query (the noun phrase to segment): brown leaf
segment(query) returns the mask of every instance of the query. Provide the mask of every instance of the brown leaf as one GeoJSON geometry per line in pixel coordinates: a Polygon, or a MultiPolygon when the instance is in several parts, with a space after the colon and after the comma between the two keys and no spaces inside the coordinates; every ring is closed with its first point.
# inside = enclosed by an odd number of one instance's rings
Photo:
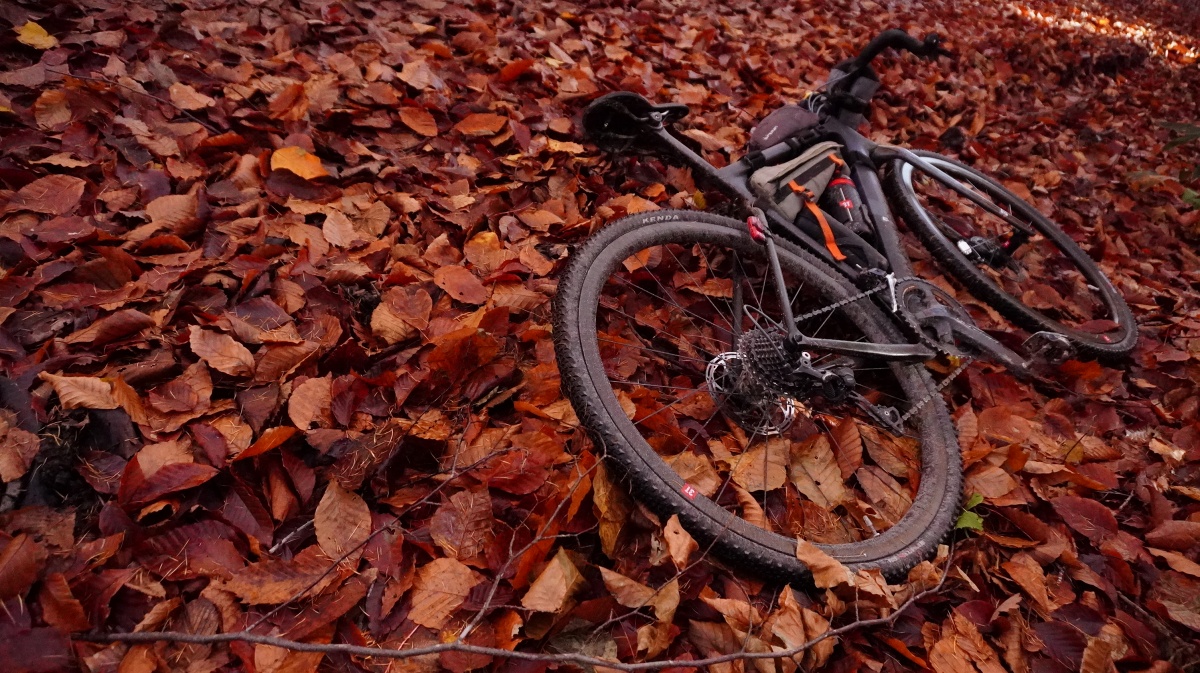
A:
{"type": "Polygon", "coordinates": [[[56,174],[40,178],[24,186],[15,193],[4,210],[11,212],[23,210],[52,215],[63,215],[74,210],[79,203],[87,183],[82,179],[70,176],[56,174]]]}
{"type": "Polygon", "coordinates": [[[732,480],[749,492],[770,491],[780,488],[786,482],[789,442],[781,437],[772,437],[766,440],[758,442],[754,447],[732,459],[733,465],[731,471],[732,480]]]}
{"type": "Polygon", "coordinates": [[[465,490],[454,494],[447,502],[442,505],[430,520],[430,533],[435,543],[444,550],[449,557],[460,559],[470,559],[483,551],[492,534],[492,507],[491,500],[486,490],[472,491],[465,490]]]}
{"type": "Polygon", "coordinates": [[[1200,521],[1180,520],[1167,520],[1146,534],[1145,539],[1146,543],[1155,547],[1178,551],[1186,551],[1193,547],[1200,544],[1200,521]]]}
{"type": "Polygon", "coordinates": [[[353,492],[345,490],[335,480],[330,482],[316,510],[314,517],[314,526],[319,545],[326,555],[336,560],[356,549],[358,553],[351,556],[351,561],[361,554],[361,547],[368,539],[372,530],[370,509],[362,498],[353,492]]]}
{"type": "Polygon", "coordinates": [[[253,563],[235,574],[223,587],[249,604],[277,604],[289,599],[313,584],[312,592],[318,592],[335,578],[332,572],[322,580],[318,581],[326,572],[332,563],[317,545],[312,545],[298,553],[289,561],[270,559],[253,563]]]}
{"type": "Polygon", "coordinates": [[[74,596],[65,576],[61,573],[54,573],[47,576],[42,582],[39,600],[46,623],[65,632],[83,631],[91,627],[81,602],[74,596]]]}
{"type": "Polygon", "coordinates": [[[384,293],[379,304],[372,313],[370,325],[373,332],[389,344],[394,344],[412,337],[428,327],[429,316],[433,306],[432,298],[422,287],[411,286],[391,287],[384,293]]]}
{"type": "Polygon", "coordinates": [[[688,565],[691,554],[698,550],[698,543],[683,528],[677,515],[673,514],[664,526],[663,533],[668,551],[677,570],[683,571],[688,565]]]}
{"type": "Polygon", "coordinates": [[[840,562],[806,540],[797,539],[796,556],[809,570],[812,574],[815,585],[819,588],[831,588],[843,584],[849,584],[853,581],[853,577],[849,570],[840,562]]]}
{"type": "Polygon", "coordinates": [[[18,480],[29,470],[40,449],[40,439],[38,435],[18,427],[15,415],[5,410],[0,410],[0,481],[5,483],[18,480]]]}
{"type": "Polygon", "coordinates": [[[572,596],[584,583],[584,579],[566,552],[561,547],[531,585],[520,603],[526,608],[539,612],[558,613],[566,609],[572,596]]]}
{"type": "Polygon", "coordinates": [[[213,106],[216,101],[212,98],[198,92],[192,87],[179,81],[170,86],[168,90],[172,102],[181,109],[191,111],[198,110],[213,106]]]}
{"type": "Polygon", "coordinates": [[[64,341],[69,344],[86,343],[97,345],[103,345],[135,334],[155,324],[154,320],[149,316],[135,309],[125,309],[96,321],[84,329],[77,331],[66,337],[64,341]]]}
{"type": "Polygon", "coordinates": [[[30,536],[25,534],[19,534],[7,540],[0,550],[0,600],[6,600],[24,594],[37,579],[46,558],[46,550],[30,536]]]}
{"type": "Polygon", "coordinates": [[[329,174],[317,156],[300,147],[290,146],[276,150],[272,154],[270,164],[272,170],[286,170],[306,180],[310,180],[328,176],[329,174]]]}
{"type": "Polygon", "coordinates": [[[487,301],[488,293],[485,287],[476,276],[464,267],[455,265],[440,267],[434,274],[434,281],[436,285],[446,291],[450,296],[459,301],[471,304],[482,304],[487,301]]]}
{"type": "Polygon", "coordinates": [[[197,199],[195,195],[167,195],[156,198],[146,205],[146,213],[150,218],[152,223],[160,227],[177,232],[190,227],[197,217],[197,199]]]}
{"type": "Polygon", "coordinates": [[[648,604],[651,599],[656,593],[654,589],[614,571],[601,567],[599,569],[605,586],[618,603],[623,606],[636,609],[648,604]]]}
{"type": "Polygon", "coordinates": [[[89,377],[59,376],[43,372],[38,376],[51,384],[58,396],[61,405],[66,409],[86,408],[93,409],[114,409],[119,406],[113,395],[111,384],[99,378],[89,377]]]}
{"type": "Polygon", "coordinates": [[[401,122],[417,133],[429,137],[434,137],[438,135],[438,128],[434,117],[426,110],[422,108],[412,107],[401,107],[399,110],[399,117],[401,122]]]}
{"type": "Polygon", "coordinates": [[[332,379],[328,376],[320,378],[311,378],[296,386],[288,401],[288,415],[297,428],[304,430],[312,429],[314,422],[318,427],[327,428],[332,426],[332,379]]]}
{"type": "Polygon", "coordinates": [[[853,417],[848,416],[831,429],[830,436],[839,469],[843,480],[847,480],[862,466],[863,442],[857,423],[853,417]]]}
{"type": "Polygon", "coordinates": [[[189,343],[193,352],[212,368],[232,376],[250,376],[254,370],[254,362],[252,354],[241,344],[228,335],[210,330],[206,330],[194,325],[189,328],[189,343]]]}
{"type": "Polygon", "coordinates": [[[1107,539],[1116,535],[1118,531],[1118,522],[1111,510],[1095,500],[1073,496],[1060,496],[1049,501],[1054,509],[1071,528],[1098,545],[1107,539]]]}
{"type": "Polygon", "coordinates": [[[70,123],[73,118],[73,113],[69,104],[69,100],[65,92],[58,90],[48,90],[41,93],[32,106],[35,121],[39,127],[45,130],[58,130],[70,123]]]}
{"type": "Polygon", "coordinates": [[[469,136],[487,136],[497,134],[508,122],[507,117],[489,113],[475,113],[468,116],[453,127],[460,133],[469,136]]]}
{"type": "Polygon", "coordinates": [[[805,496],[822,508],[831,509],[845,502],[849,497],[838,462],[825,435],[818,434],[810,437],[803,442],[792,446],[791,458],[788,472],[795,487],[805,496]]]}
{"type": "Polygon", "coordinates": [[[446,558],[438,558],[420,568],[414,584],[414,589],[409,619],[415,623],[431,629],[440,629],[464,601],[469,592],[481,579],[479,575],[457,560],[446,558]]]}
{"type": "Polygon", "coordinates": [[[964,481],[964,493],[977,493],[989,499],[997,499],[1011,492],[1017,485],[1013,477],[1002,468],[994,465],[981,464],[974,467],[967,474],[964,481]]]}
{"type": "Polygon", "coordinates": [[[1029,555],[1023,552],[1018,552],[1010,561],[1004,562],[1002,566],[1012,579],[1032,598],[1039,608],[1048,613],[1053,610],[1047,588],[1045,574],[1040,564],[1029,555]]]}

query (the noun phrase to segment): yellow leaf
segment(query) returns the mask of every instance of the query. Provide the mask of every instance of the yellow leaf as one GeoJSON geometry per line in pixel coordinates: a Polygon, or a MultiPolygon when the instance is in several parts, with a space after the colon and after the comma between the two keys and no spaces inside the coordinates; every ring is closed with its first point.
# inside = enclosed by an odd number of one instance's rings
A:
{"type": "Polygon", "coordinates": [[[58,40],[52,36],[43,28],[38,24],[28,20],[23,26],[15,29],[18,41],[28,46],[38,49],[44,50],[53,48],[58,45],[58,40]]]}
{"type": "Polygon", "coordinates": [[[275,151],[271,158],[271,166],[272,170],[282,169],[287,170],[302,178],[310,180],[330,175],[323,166],[319,158],[300,147],[290,146],[275,151]]]}

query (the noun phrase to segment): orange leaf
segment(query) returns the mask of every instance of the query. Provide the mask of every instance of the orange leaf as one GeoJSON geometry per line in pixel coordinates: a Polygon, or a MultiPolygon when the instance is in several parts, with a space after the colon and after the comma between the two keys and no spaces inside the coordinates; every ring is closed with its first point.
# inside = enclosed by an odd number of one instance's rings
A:
{"type": "Polygon", "coordinates": [[[681,571],[687,567],[691,554],[698,550],[698,543],[683,528],[677,515],[672,515],[664,527],[663,533],[669,554],[677,569],[681,571]]]}
{"type": "Polygon", "coordinates": [[[297,428],[290,426],[276,426],[263,431],[258,440],[245,450],[235,456],[232,460],[239,460],[259,455],[280,446],[298,432],[297,428]]]}
{"type": "Polygon", "coordinates": [[[37,579],[46,557],[46,553],[43,547],[27,534],[19,534],[9,540],[0,552],[0,600],[6,600],[24,594],[37,579]]]}
{"type": "Polygon", "coordinates": [[[500,115],[488,113],[474,113],[465,118],[453,127],[460,133],[469,136],[489,136],[497,133],[508,123],[508,118],[500,115]]]}
{"type": "Polygon", "coordinates": [[[270,164],[272,170],[287,170],[302,178],[310,180],[330,176],[317,156],[300,147],[290,146],[276,150],[272,154],[270,164]]]}
{"type": "Polygon", "coordinates": [[[498,77],[498,81],[502,83],[510,82],[516,79],[526,72],[534,65],[535,60],[526,58],[528,59],[519,59],[506,64],[500,71],[498,77]]]}
{"type": "Polygon", "coordinates": [[[314,422],[320,427],[326,428],[332,426],[332,415],[331,410],[332,396],[331,379],[327,376],[320,378],[311,378],[305,381],[294,389],[288,401],[288,415],[297,428],[304,430],[310,430],[314,422]]]}
{"type": "Polygon", "coordinates": [[[434,137],[438,135],[438,128],[434,118],[426,109],[415,107],[402,107],[399,111],[399,115],[401,122],[417,133],[429,137],[434,137]]]}

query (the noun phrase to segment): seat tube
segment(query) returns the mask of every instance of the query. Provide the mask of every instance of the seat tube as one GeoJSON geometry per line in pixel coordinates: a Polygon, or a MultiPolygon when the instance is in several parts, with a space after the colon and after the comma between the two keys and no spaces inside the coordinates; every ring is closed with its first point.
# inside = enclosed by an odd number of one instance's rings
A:
{"type": "Polygon", "coordinates": [[[856,162],[851,166],[853,178],[868,209],[874,222],[879,243],[888,260],[891,270],[896,276],[905,277],[914,275],[911,263],[905,253],[896,222],[893,217],[874,165],[868,160],[864,162],[856,162]]]}

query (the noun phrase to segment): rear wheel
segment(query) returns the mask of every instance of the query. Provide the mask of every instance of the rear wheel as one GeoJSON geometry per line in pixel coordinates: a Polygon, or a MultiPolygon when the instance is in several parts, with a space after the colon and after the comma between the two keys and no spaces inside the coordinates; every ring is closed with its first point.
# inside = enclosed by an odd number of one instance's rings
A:
{"type": "MultiPolygon", "coordinates": [[[[630,479],[633,495],[663,517],[675,514],[694,537],[733,565],[783,580],[798,580],[807,573],[795,555],[795,538],[806,538],[852,568],[879,568],[893,578],[932,553],[951,527],[960,498],[961,460],[946,408],[922,365],[853,360],[819,352],[792,355],[783,348],[781,308],[762,246],[753,242],[738,221],[698,212],[658,211],[628,217],[600,231],[572,256],[555,298],[555,343],[564,390],[599,449],[630,479]],[[804,375],[795,373],[800,361],[809,362],[804,375]],[[880,421],[881,408],[895,413],[880,421]],[[901,425],[887,421],[906,415],[901,425]]],[[[856,291],[820,262],[794,245],[779,241],[779,255],[795,314],[807,336],[879,343],[903,343],[901,335],[870,301],[857,301],[830,311],[821,311],[856,291]]]]}
{"type": "Polygon", "coordinates": [[[1136,323],[1125,301],[1098,266],[1072,238],[1038,210],[989,177],[961,163],[934,153],[917,151],[918,156],[1020,219],[1033,233],[1026,238],[1003,219],[990,214],[910,163],[895,160],[884,185],[897,213],[945,269],[953,273],[974,295],[992,305],[1000,314],[1025,330],[1057,332],[1067,337],[1084,356],[1114,358],[1129,354],[1137,339],[1136,323]]]}

